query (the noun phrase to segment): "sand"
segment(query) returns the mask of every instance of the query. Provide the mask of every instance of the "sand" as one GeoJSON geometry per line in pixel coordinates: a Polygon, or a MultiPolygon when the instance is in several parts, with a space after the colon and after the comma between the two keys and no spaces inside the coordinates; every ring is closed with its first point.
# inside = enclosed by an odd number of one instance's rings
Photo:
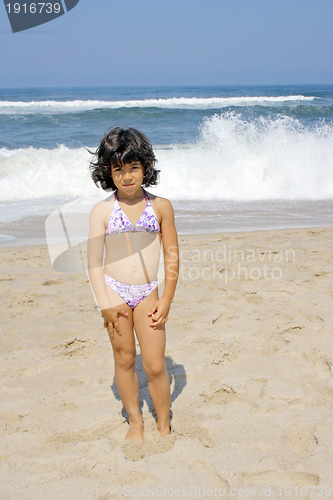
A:
{"type": "Polygon", "coordinates": [[[172,435],[163,440],[158,435],[138,347],[137,366],[145,425],[145,443],[142,449],[123,444],[128,428],[114,381],[112,349],[95,304],[86,276],[62,274],[51,268],[47,246],[1,248],[1,372],[0,497],[4,499],[110,499],[143,497],[240,498],[333,498],[333,376],[332,253],[333,227],[188,236],[180,236],[181,268],[179,283],[167,326],[167,364],[172,390],[172,435]]]}

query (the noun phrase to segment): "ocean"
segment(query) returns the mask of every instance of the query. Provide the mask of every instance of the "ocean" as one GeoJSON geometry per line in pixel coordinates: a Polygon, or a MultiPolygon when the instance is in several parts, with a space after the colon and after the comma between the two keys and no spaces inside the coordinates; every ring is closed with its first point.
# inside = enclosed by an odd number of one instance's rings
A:
{"type": "Polygon", "coordinates": [[[0,89],[0,245],[28,244],[45,242],[45,234],[37,228],[44,227],[45,219],[60,208],[87,214],[92,205],[109,195],[94,185],[88,169],[91,151],[95,150],[104,133],[112,126],[134,127],[143,131],[153,143],[160,171],[160,185],[147,189],[152,193],[169,198],[174,204],[177,226],[180,233],[195,233],[295,227],[327,226],[333,223],[333,85],[269,86],[209,86],[40,88],[0,89]]]}

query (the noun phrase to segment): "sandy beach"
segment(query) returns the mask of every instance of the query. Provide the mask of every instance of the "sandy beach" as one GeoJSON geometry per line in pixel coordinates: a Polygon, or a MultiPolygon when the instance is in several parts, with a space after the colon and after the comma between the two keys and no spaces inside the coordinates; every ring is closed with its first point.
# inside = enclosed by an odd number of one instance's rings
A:
{"type": "Polygon", "coordinates": [[[206,235],[179,236],[181,263],[179,283],[167,326],[167,364],[172,390],[172,435],[163,440],[158,436],[138,346],[137,367],[145,426],[145,444],[141,450],[123,443],[128,427],[114,381],[112,349],[85,276],[61,274],[51,267],[47,246],[1,248],[1,372],[0,497],[7,500],[40,499],[110,499],[143,497],[240,498],[333,498],[333,377],[332,252],[333,228],[307,228],[206,235]]]}

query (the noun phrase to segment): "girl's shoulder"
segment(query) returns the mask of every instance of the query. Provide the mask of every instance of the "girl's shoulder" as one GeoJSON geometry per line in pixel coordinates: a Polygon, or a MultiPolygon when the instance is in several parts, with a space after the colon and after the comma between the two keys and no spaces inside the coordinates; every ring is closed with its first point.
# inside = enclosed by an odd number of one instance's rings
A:
{"type": "Polygon", "coordinates": [[[105,199],[95,204],[92,208],[90,213],[90,217],[94,218],[97,217],[105,216],[113,208],[114,198],[114,194],[112,194],[112,195],[105,199]]]}
{"type": "Polygon", "coordinates": [[[161,218],[165,215],[169,214],[173,214],[173,207],[171,201],[166,198],[155,195],[147,192],[147,194],[149,197],[152,206],[157,215],[161,218]]]}

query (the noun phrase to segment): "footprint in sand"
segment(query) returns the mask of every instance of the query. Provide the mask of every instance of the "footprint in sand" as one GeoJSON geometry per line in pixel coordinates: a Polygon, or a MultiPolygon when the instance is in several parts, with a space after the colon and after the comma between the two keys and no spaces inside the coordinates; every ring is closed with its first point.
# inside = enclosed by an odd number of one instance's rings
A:
{"type": "Polygon", "coordinates": [[[77,431],[61,432],[52,432],[48,434],[46,438],[48,442],[58,443],[61,448],[63,443],[68,443],[89,442],[93,442],[100,439],[106,438],[110,439],[111,435],[116,426],[110,422],[103,421],[93,427],[85,428],[77,431]]]}
{"type": "Polygon", "coordinates": [[[268,379],[262,378],[258,378],[256,379],[252,379],[246,382],[245,384],[245,388],[250,395],[252,397],[256,399],[262,398],[264,390],[268,379]]]}
{"type": "Polygon", "coordinates": [[[214,445],[210,437],[207,429],[199,424],[198,423],[198,414],[191,414],[191,411],[188,407],[184,412],[186,415],[186,419],[180,419],[175,422],[174,433],[175,431],[176,436],[182,438],[186,437],[187,438],[198,439],[204,447],[208,448],[212,448],[214,445]]]}
{"type": "Polygon", "coordinates": [[[287,447],[296,453],[301,456],[305,456],[312,453],[318,444],[318,440],[316,436],[314,427],[310,425],[306,425],[293,430],[284,436],[284,441],[287,447]]]}
{"type": "Polygon", "coordinates": [[[256,407],[257,405],[248,395],[244,394],[239,394],[231,387],[227,385],[223,385],[223,386],[215,390],[209,394],[205,392],[199,393],[205,403],[212,403],[226,405],[234,402],[247,404],[251,406],[256,407]]]}
{"type": "Polygon", "coordinates": [[[286,378],[281,378],[277,379],[269,379],[264,389],[264,394],[270,402],[274,407],[282,405],[283,406],[287,405],[290,408],[296,408],[303,407],[304,403],[304,392],[300,386],[290,382],[290,380],[286,378]]]}
{"type": "Polygon", "coordinates": [[[211,463],[200,460],[195,460],[190,463],[190,470],[194,475],[197,483],[203,482],[203,484],[210,484],[217,488],[222,490],[229,491],[230,487],[228,481],[219,474],[211,463]]]}

